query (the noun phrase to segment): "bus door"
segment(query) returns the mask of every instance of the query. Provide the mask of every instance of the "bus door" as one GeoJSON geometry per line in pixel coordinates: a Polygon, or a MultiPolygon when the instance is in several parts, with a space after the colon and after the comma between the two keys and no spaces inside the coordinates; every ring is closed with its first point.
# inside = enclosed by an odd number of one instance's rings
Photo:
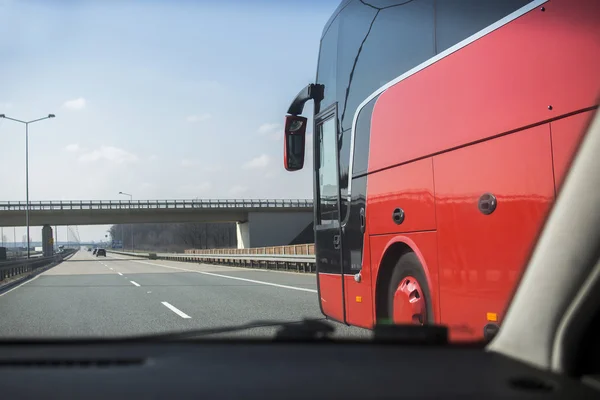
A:
{"type": "Polygon", "coordinates": [[[338,124],[335,104],[316,116],[314,133],[315,137],[315,164],[315,249],[317,265],[317,279],[319,291],[319,299],[322,312],[327,316],[338,321],[345,322],[345,317],[342,272],[342,239],[340,223],[340,196],[338,162],[338,124]]]}

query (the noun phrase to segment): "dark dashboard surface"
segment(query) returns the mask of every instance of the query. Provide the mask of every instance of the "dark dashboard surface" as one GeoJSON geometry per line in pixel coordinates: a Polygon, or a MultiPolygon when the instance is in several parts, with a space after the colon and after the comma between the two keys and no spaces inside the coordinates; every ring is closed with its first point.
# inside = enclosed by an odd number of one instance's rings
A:
{"type": "Polygon", "coordinates": [[[255,398],[259,399],[320,398],[366,399],[371,398],[471,398],[476,399],[505,398],[595,398],[599,393],[577,381],[539,371],[501,356],[471,347],[437,347],[333,343],[285,343],[195,341],[159,343],[141,342],[58,344],[0,344],[0,392],[3,398],[177,398],[255,398]]]}

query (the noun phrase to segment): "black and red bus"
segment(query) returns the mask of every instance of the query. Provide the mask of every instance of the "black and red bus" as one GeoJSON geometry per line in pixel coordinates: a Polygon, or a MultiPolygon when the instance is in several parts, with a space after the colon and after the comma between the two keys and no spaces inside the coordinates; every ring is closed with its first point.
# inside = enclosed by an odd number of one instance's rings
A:
{"type": "Polygon", "coordinates": [[[301,90],[289,108],[285,126],[285,166],[290,172],[303,167],[306,118],[301,116],[305,103],[313,99],[314,115],[314,173],[315,239],[319,299],[322,311],[328,318],[368,328],[381,321],[422,324],[433,323],[448,325],[452,339],[480,338],[497,330],[508,301],[581,136],[597,108],[600,89],[600,6],[596,0],[386,0],[343,0],[326,25],[321,40],[316,82],[301,90]]]}

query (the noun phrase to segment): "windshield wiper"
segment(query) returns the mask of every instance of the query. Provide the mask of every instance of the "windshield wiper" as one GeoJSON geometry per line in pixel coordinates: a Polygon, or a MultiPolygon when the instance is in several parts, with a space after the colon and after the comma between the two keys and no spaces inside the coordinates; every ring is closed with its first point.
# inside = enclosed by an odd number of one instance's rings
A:
{"type": "Polygon", "coordinates": [[[153,341],[162,340],[179,340],[199,338],[206,336],[237,332],[257,328],[265,328],[274,327],[278,329],[275,335],[272,339],[277,340],[324,340],[329,339],[331,334],[335,331],[335,327],[323,318],[319,319],[305,319],[301,321],[285,321],[259,320],[244,324],[213,328],[197,329],[180,332],[152,335],[139,336],[131,339],[136,341],[145,340],[153,341]]]}

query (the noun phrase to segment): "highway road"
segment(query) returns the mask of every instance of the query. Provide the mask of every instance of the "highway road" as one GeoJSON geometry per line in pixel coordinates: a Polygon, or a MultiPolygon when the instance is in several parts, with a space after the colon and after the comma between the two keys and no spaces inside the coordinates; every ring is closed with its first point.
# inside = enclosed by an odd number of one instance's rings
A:
{"type": "MultiPolygon", "coordinates": [[[[0,338],[115,337],[153,334],[242,324],[259,320],[298,321],[304,318],[323,318],[318,305],[315,276],[311,274],[257,270],[200,264],[157,260],[147,260],[111,254],[97,258],[83,249],[69,259],[19,286],[0,294],[0,338]]],[[[357,338],[370,336],[370,331],[335,323],[337,337],[357,338]]],[[[274,333],[276,329],[262,327],[225,335],[228,337],[263,337],[274,333]]]]}

